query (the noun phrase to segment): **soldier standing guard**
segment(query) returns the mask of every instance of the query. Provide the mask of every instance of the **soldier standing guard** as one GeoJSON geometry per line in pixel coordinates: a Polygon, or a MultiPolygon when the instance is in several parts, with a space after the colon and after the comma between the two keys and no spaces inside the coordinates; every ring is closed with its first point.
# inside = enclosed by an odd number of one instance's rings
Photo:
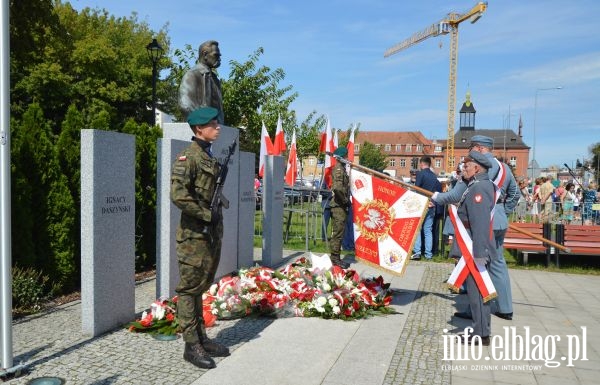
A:
{"type": "MultiPolygon", "coordinates": [[[[490,160],[482,153],[472,150],[464,160],[463,178],[467,181],[468,185],[458,205],[457,214],[471,238],[473,258],[477,264],[485,265],[488,270],[490,263],[496,252],[496,247],[492,229],[492,219],[491,214],[495,206],[495,187],[488,175],[488,169],[492,167],[490,160]]],[[[467,294],[473,321],[473,333],[461,342],[468,344],[478,344],[481,340],[481,344],[486,346],[490,344],[491,322],[490,302],[484,302],[471,271],[466,279],[467,294]],[[479,336],[481,339],[473,339],[473,336],[479,336]]],[[[454,242],[450,253],[451,257],[455,256],[460,257],[461,253],[456,242],[454,242]]]]}
{"type": "Polygon", "coordinates": [[[216,181],[220,168],[218,161],[211,154],[211,143],[219,137],[220,128],[217,118],[219,111],[211,107],[204,107],[194,110],[188,117],[188,122],[194,134],[191,145],[178,155],[172,170],[171,185],[171,201],[182,210],[180,223],[176,233],[176,247],[179,266],[180,281],[176,289],[178,295],[177,316],[179,327],[185,342],[184,359],[201,368],[209,369],[217,366],[211,356],[229,356],[229,349],[207,338],[203,318],[202,295],[212,285],[219,262],[223,229],[221,206],[210,209],[211,199],[216,186],[216,181]]]}
{"type": "MultiPolygon", "coordinates": [[[[340,255],[341,243],[344,235],[350,202],[349,177],[347,173],[345,164],[337,161],[332,171],[332,198],[330,203],[331,211],[331,216],[333,232],[330,242],[331,259],[332,263],[345,269],[349,267],[349,263],[341,260],[340,255]]],[[[348,153],[347,147],[340,147],[335,150],[333,154],[340,157],[346,158],[348,153]]]]}

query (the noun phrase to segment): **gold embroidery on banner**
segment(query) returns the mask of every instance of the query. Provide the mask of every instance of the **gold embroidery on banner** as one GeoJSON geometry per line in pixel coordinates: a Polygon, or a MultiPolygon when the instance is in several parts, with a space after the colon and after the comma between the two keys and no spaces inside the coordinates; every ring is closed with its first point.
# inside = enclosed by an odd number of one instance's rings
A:
{"type": "Polygon", "coordinates": [[[391,230],[393,220],[395,216],[395,210],[389,206],[389,204],[379,199],[367,201],[360,207],[356,216],[359,229],[361,236],[370,241],[376,241],[384,239],[387,237],[391,230]]]}

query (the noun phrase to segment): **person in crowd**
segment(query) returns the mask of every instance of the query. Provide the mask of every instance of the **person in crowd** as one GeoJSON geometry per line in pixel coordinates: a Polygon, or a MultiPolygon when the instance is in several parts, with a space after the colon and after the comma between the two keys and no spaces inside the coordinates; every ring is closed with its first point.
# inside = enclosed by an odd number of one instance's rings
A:
{"type": "Polygon", "coordinates": [[[597,186],[594,181],[590,181],[587,188],[582,193],[582,217],[584,225],[593,225],[594,213],[592,209],[593,205],[597,202],[597,192],[596,190],[597,186]]]}
{"type": "Polygon", "coordinates": [[[553,209],[553,205],[552,194],[554,190],[554,187],[551,182],[552,178],[550,177],[542,177],[543,182],[540,186],[538,195],[540,203],[540,218],[541,222],[545,223],[549,222],[552,216],[553,209]]]}
{"type": "MultiPolygon", "coordinates": [[[[500,196],[496,204],[493,219],[493,226],[496,249],[496,253],[490,264],[489,273],[498,295],[495,301],[496,310],[494,314],[502,319],[512,320],[513,316],[512,295],[509,273],[504,256],[504,239],[508,226],[508,216],[514,211],[520,195],[517,184],[509,166],[498,161],[491,152],[493,145],[493,138],[481,135],[475,135],[471,138],[470,149],[481,153],[490,160],[491,166],[488,170],[489,177],[500,190],[500,196]]],[[[434,193],[431,199],[441,204],[449,204],[459,202],[467,186],[464,182],[459,182],[449,193],[434,193]]],[[[455,312],[456,317],[469,319],[473,316],[467,311],[455,312]]]]}
{"type": "MultiPolygon", "coordinates": [[[[490,218],[495,206],[495,187],[489,176],[488,171],[496,161],[475,150],[471,150],[464,160],[464,175],[466,187],[458,204],[457,214],[460,221],[464,224],[472,242],[472,256],[475,263],[479,265],[484,265],[487,269],[491,268],[490,263],[496,256],[496,245],[492,233],[492,223],[490,218]]],[[[473,275],[470,271],[465,281],[466,285],[473,330],[472,334],[461,340],[465,344],[481,344],[485,346],[490,345],[491,323],[491,308],[490,301],[484,302],[473,275]]],[[[455,242],[450,253],[451,256],[460,256],[459,246],[455,242]]]]}
{"type": "Polygon", "coordinates": [[[574,215],[573,221],[577,221],[581,220],[581,209],[580,204],[582,197],[582,192],[581,188],[577,187],[575,193],[575,197],[573,207],[573,217],[574,215]]]}
{"type": "Polygon", "coordinates": [[[175,290],[178,295],[177,319],[185,346],[183,358],[199,368],[208,369],[217,367],[211,356],[229,356],[228,348],[209,339],[206,334],[203,316],[202,295],[212,284],[219,264],[223,231],[221,206],[210,208],[213,191],[216,187],[217,177],[221,166],[211,153],[211,145],[220,135],[220,126],[217,120],[218,110],[211,107],[201,107],[190,113],[187,120],[193,133],[192,142],[185,150],[178,155],[172,169],[170,194],[172,202],[181,210],[181,218],[176,234],[176,247],[179,269],[180,280],[175,290]]]}
{"type": "Polygon", "coordinates": [[[528,188],[528,184],[525,179],[521,179],[518,184],[520,194],[519,199],[517,205],[517,220],[522,223],[525,223],[526,214],[531,203],[531,199],[528,188]]]}
{"type": "MultiPolygon", "coordinates": [[[[420,236],[417,236],[415,242],[411,259],[421,259],[422,255],[427,259],[432,259],[433,255],[432,251],[433,245],[433,226],[436,214],[436,211],[441,211],[436,207],[442,206],[430,201],[429,207],[425,215],[421,229],[420,236]],[[424,240],[424,247],[422,247],[422,237],[424,240]]],[[[441,192],[442,188],[441,184],[431,169],[431,158],[428,156],[424,156],[420,158],[419,163],[420,171],[418,171],[416,175],[415,186],[422,188],[431,192],[441,192]]]]}
{"type": "Polygon", "coordinates": [[[542,183],[542,179],[543,178],[539,177],[535,179],[535,184],[533,185],[531,198],[532,206],[530,213],[532,215],[532,219],[533,223],[540,223],[540,209],[539,188],[542,183]]]}
{"type": "Polygon", "coordinates": [[[568,182],[564,189],[565,190],[561,197],[562,211],[563,209],[562,219],[565,224],[570,224],[574,218],[573,214],[574,210],[574,203],[576,199],[575,186],[572,182],[568,182]]]}
{"type": "MultiPolygon", "coordinates": [[[[330,242],[331,262],[336,265],[343,268],[348,268],[349,264],[340,258],[341,243],[345,232],[346,224],[350,202],[350,193],[349,176],[346,170],[346,165],[342,162],[336,162],[332,172],[332,198],[330,204],[331,209],[332,231],[332,236],[330,242]]],[[[334,151],[334,155],[347,159],[348,152],[346,147],[339,147],[334,151]]]]}

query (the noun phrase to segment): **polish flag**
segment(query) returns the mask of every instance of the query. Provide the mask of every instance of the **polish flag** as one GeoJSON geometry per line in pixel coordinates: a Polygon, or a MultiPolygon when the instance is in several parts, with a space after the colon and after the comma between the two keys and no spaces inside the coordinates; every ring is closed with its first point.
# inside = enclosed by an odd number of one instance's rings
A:
{"type": "Polygon", "coordinates": [[[290,186],[294,186],[297,174],[297,161],[298,163],[297,157],[296,140],[295,129],[293,132],[292,139],[289,152],[287,166],[285,178],[285,182],[290,186]]]}
{"type": "Polygon", "coordinates": [[[327,185],[327,186],[331,187],[332,183],[332,179],[331,174],[333,168],[335,164],[335,159],[331,156],[327,155],[328,152],[333,153],[336,148],[334,145],[334,140],[330,123],[328,118],[327,122],[325,134],[325,154],[324,175],[324,179],[327,185]]]}
{"type": "Polygon", "coordinates": [[[259,157],[259,177],[263,177],[264,173],[265,156],[273,154],[273,145],[267,131],[264,121],[262,124],[261,141],[259,157]]]}
{"type": "Polygon", "coordinates": [[[355,137],[356,125],[355,124],[352,128],[347,146],[348,154],[347,158],[349,162],[354,162],[354,143],[355,137]]]}
{"type": "Polygon", "coordinates": [[[282,126],[282,122],[280,114],[278,117],[276,132],[273,144],[273,154],[271,155],[281,155],[287,148],[285,141],[284,134],[282,126]]]}

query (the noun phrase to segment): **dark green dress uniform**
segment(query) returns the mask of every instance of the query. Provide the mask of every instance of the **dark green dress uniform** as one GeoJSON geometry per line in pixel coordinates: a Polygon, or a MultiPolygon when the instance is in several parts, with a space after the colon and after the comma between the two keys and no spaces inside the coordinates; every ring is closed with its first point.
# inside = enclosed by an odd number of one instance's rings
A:
{"type": "Polygon", "coordinates": [[[343,267],[347,267],[346,263],[341,263],[340,256],[341,243],[343,238],[350,202],[349,181],[349,177],[346,171],[345,165],[341,162],[337,162],[332,171],[332,198],[330,204],[331,209],[332,231],[332,236],[330,242],[330,249],[332,262],[343,267]]]}
{"type": "Polygon", "coordinates": [[[206,335],[204,328],[202,301],[202,295],[212,284],[219,263],[223,230],[221,207],[214,215],[210,209],[210,201],[216,186],[216,180],[220,167],[219,162],[209,154],[210,143],[194,138],[194,142],[178,156],[173,167],[171,181],[171,200],[182,211],[181,218],[176,234],[176,248],[179,265],[180,281],[176,289],[178,296],[177,317],[184,342],[196,343],[206,335]]]}

